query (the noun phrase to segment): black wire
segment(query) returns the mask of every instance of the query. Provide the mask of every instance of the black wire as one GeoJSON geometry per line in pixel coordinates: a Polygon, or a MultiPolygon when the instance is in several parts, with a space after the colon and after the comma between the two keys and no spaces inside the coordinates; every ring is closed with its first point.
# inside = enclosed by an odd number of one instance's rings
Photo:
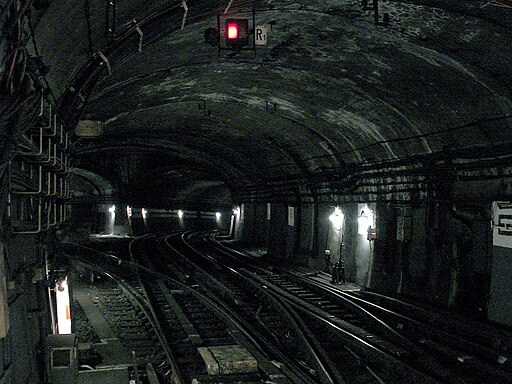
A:
{"type": "Polygon", "coordinates": [[[7,11],[15,0],[5,0],[7,1],[5,5],[2,8],[0,12],[0,20],[7,12],[7,11]]]}
{"type": "Polygon", "coordinates": [[[94,54],[93,42],[92,37],[91,23],[90,6],[90,0],[85,0],[84,3],[84,8],[87,26],[87,34],[88,40],[89,52],[91,56],[94,54]]]}
{"type": "MultiPolygon", "coordinates": [[[[34,26],[33,26],[30,14],[29,13],[28,22],[29,28],[31,33],[30,35],[34,49],[34,52],[39,60],[43,61],[38,48],[35,38],[34,26]]],[[[40,74],[45,82],[46,88],[49,92],[53,100],[53,103],[56,104],[57,100],[54,93],[51,88],[46,76],[44,72],[40,74]]]]}

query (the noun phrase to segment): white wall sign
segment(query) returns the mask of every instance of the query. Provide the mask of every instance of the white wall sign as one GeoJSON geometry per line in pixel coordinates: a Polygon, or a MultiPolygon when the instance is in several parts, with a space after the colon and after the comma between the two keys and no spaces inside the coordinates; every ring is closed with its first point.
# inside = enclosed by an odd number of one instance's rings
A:
{"type": "Polygon", "coordinates": [[[502,202],[495,202],[492,204],[493,220],[493,245],[508,248],[512,248],[512,202],[502,202]]]}
{"type": "Polygon", "coordinates": [[[267,45],[267,31],[266,27],[262,26],[256,26],[255,31],[255,45],[267,45]]]}

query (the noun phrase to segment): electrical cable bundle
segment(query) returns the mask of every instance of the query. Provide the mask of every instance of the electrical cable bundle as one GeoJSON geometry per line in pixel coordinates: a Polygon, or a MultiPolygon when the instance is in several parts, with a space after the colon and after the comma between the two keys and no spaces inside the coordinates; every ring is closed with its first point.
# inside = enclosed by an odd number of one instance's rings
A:
{"type": "MultiPolygon", "coordinates": [[[[0,52],[0,127],[0,197],[0,217],[4,217],[9,201],[11,210],[17,213],[10,216],[14,230],[33,230],[42,220],[46,221],[52,209],[51,202],[42,202],[39,193],[43,186],[49,187],[46,173],[41,171],[40,166],[32,165],[32,172],[23,169],[16,156],[23,155],[36,163],[44,163],[51,155],[51,150],[41,145],[38,135],[42,135],[38,127],[51,125],[51,116],[43,110],[46,88],[41,81],[47,68],[39,57],[31,57],[26,47],[28,42],[33,36],[33,30],[30,20],[30,14],[33,10],[32,6],[37,1],[29,0],[8,0],[0,9],[0,52]]],[[[10,228],[0,223],[2,229],[6,231],[10,228]]]]}

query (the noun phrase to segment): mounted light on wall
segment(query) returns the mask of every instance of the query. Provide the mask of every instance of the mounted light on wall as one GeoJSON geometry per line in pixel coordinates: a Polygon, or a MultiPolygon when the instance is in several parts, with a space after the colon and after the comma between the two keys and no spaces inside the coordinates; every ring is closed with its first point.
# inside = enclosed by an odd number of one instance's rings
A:
{"type": "Polygon", "coordinates": [[[132,208],[129,206],[127,206],[126,211],[127,209],[127,214],[128,218],[131,218],[133,213],[132,212],[132,208]]]}
{"type": "Polygon", "coordinates": [[[55,291],[56,297],[57,310],[57,314],[58,334],[71,334],[71,322],[70,305],[69,290],[68,286],[67,277],[57,282],[55,291]]]}
{"type": "Polygon", "coordinates": [[[225,20],[225,42],[227,47],[235,48],[239,48],[244,46],[249,43],[249,23],[248,19],[244,18],[231,18],[225,20]]]}
{"type": "Polygon", "coordinates": [[[368,231],[368,228],[371,224],[371,220],[364,210],[362,210],[358,218],[358,234],[363,235],[367,235],[368,231]]]}
{"type": "Polygon", "coordinates": [[[185,213],[181,210],[178,210],[177,215],[178,213],[178,218],[181,219],[183,218],[184,214],[185,213]]]}
{"type": "Polygon", "coordinates": [[[141,213],[144,220],[146,220],[147,216],[147,212],[145,208],[142,208],[141,213]]]}
{"type": "Polygon", "coordinates": [[[220,220],[221,217],[221,213],[220,212],[216,212],[216,215],[215,213],[216,220],[220,220]]]}
{"type": "Polygon", "coordinates": [[[333,224],[335,230],[340,231],[342,230],[344,218],[344,215],[339,207],[335,207],[334,213],[329,216],[329,219],[333,224]]]}
{"type": "Polygon", "coordinates": [[[108,227],[109,227],[108,231],[110,235],[114,235],[115,223],[116,210],[116,206],[115,205],[111,205],[108,209],[108,210],[110,214],[110,218],[108,223],[108,227]]]}
{"type": "Polygon", "coordinates": [[[233,40],[238,39],[239,31],[238,23],[232,22],[231,22],[227,24],[226,31],[226,35],[228,40],[233,40]]]}

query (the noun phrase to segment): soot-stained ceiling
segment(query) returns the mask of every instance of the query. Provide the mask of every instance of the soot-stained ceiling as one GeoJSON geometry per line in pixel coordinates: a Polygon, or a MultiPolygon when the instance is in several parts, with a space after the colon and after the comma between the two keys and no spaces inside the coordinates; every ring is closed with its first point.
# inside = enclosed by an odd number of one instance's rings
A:
{"type": "Polygon", "coordinates": [[[412,185],[419,190],[439,161],[464,164],[466,172],[479,173],[474,159],[484,160],[496,155],[506,157],[511,139],[512,4],[508,1],[379,1],[379,25],[375,24],[372,2],[364,8],[361,1],[236,1],[112,1],[79,0],[62,2],[52,1],[34,28],[39,55],[50,68],[47,78],[69,130],[81,119],[103,122],[103,133],[97,138],[78,138],[75,142],[75,167],[95,173],[112,184],[114,192],[128,202],[158,206],[193,200],[229,205],[232,200],[279,200],[343,194],[362,197],[374,192],[401,197],[412,185]],[[205,42],[204,30],[217,26],[217,15],[251,15],[254,8],[255,24],[267,27],[268,44],[248,51],[219,50],[205,42]],[[384,13],[389,14],[390,24],[382,23],[384,13]]]}

